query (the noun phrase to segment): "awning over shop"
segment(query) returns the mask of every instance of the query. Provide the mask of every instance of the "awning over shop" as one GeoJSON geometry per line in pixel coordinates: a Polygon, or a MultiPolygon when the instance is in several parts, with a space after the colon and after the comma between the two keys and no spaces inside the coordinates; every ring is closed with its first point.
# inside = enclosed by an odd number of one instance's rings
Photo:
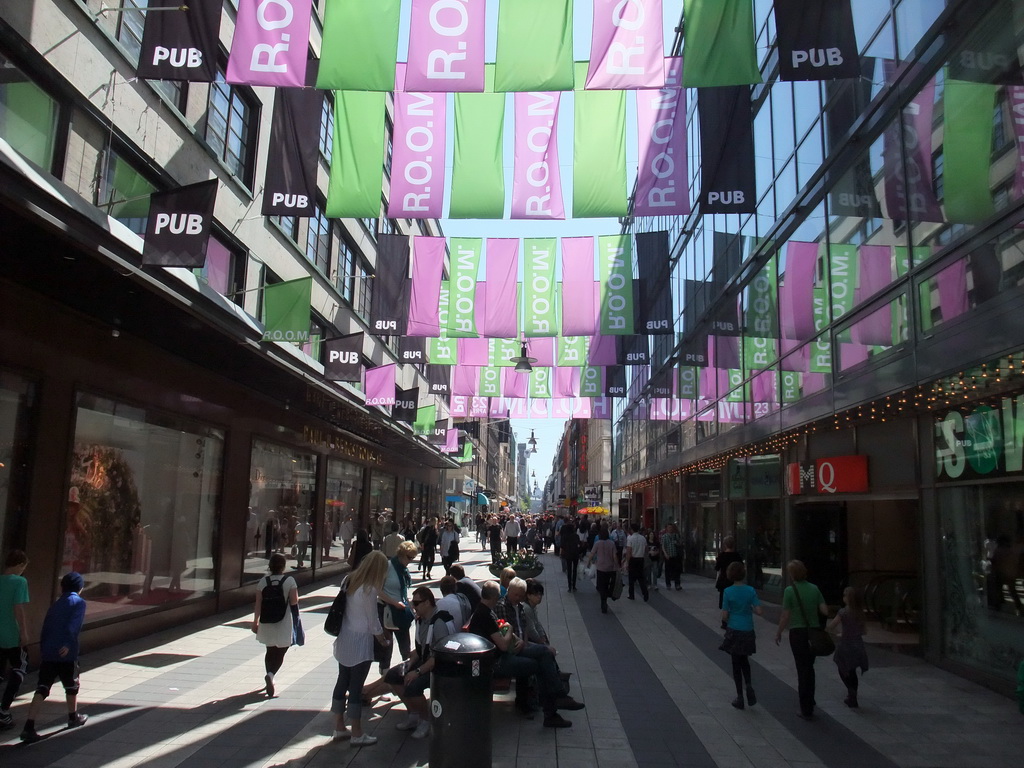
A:
{"type": "Polygon", "coordinates": [[[459,495],[446,495],[446,502],[459,502],[466,501],[466,497],[459,495]]]}
{"type": "Polygon", "coordinates": [[[490,502],[488,498],[482,493],[477,493],[477,503],[481,505],[488,505],[490,502]]]}

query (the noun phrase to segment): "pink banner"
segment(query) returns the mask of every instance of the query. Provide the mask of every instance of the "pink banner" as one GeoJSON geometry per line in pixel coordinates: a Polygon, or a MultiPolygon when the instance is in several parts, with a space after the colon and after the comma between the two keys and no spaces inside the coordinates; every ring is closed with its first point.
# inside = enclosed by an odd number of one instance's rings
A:
{"type": "Polygon", "coordinates": [[[407,336],[438,337],[440,330],[439,308],[440,288],[445,257],[446,237],[422,237],[412,237],[412,249],[413,263],[410,306],[407,328],[407,336]]]}
{"type": "Polygon", "coordinates": [[[485,38],[486,0],[412,0],[406,85],[409,90],[423,92],[483,92],[485,87],[485,38]]]}
{"type": "Polygon", "coordinates": [[[663,39],[662,0],[593,0],[592,44],[585,89],[628,89],[661,88],[666,80],[663,39]]]}
{"type": "Polygon", "coordinates": [[[587,419],[591,418],[591,400],[588,398],[556,398],[551,401],[551,417],[563,419],[573,418],[580,419],[587,419]]]}
{"type": "Polygon", "coordinates": [[[458,451],[458,429],[449,429],[446,433],[446,442],[444,446],[440,448],[440,451],[444,453],[454,453],[458,451]]]}
{"type": "Polygon", "coordinates": [[[554,374],[552,392],[552,397],[557,398],[574,398],[579,396],[579,379],[580,369],[577,367],[555,367],[554,374]]]}
{"type": "Polygon", "coordinates": [[[483,418],[488,416],[488,410],[489,398],[473,396],[470,400],[469,413],[469,417],[478,418],[483,418]]]}
{"type": "Polygon", "coordinates": [[[489,339],[473,338],[457,339],[457,352],[459,364],[456,369],[466,366],[483,367],[489,365],[489,339]]]}
{"type": "MultiPolygon", "coordinates": [[[[934,190],[932,161],[933,135],[933,118],[936,84],[933,77],[900,113],[900,120],[893,121],[884,133],[883,150],[884,186],[887,218],[915,222],[943,222],[944,218],[934,190]]],[[[886,59],[883,67],[887,83],[893,82],[900,69],[896,62],[886,59]]]]}
{"type": "Polygon", "coordinates": [[[638,150],[638,172],[634,212],[636,216],[683,215],[690,213],[688,182],[686,111],[685,90],[680,88],[682,64],[682,58],[674,57],[667,60],[666,87],[660,90],[641,91],[636,94],[638,150]]]}
{"type": "Polygon", "coordinates": [[[1014,175],[1014,182],[1012,195],[1014,200],[1024,196],[1024,86],[1007,86],[1007,93],[1014,131],[1016,154],[1016,167],[1014,175]]]}
{"type": "Polygon", "coordinates": [[[275,87],[301,87],[305,85],[312,3],[287,0],[239,0],[234,33],[226,74],[226,82],[275,87]]]}
{"type": "Polygon", "coordinates": [[[536,358],[537,362],[532,365],[536,368],[538,367],[547,368],[555,366],[555,337],[546,337],[544,338],[532,338],[527,341],[528,356],[536,358]]]}
{"type": "Polygon", "coordinates": [[[597,318],[598,310],[595,299],[594,282],[595,272],[594,237],[574,237],[561,239],[562,271],[562,335],[567,337],[576,336],[593,336],[598,330],[597,318]]]}
{"type": "Polygon", "coordinates": [[[468,417],[469,411],[469,400],[467,396],[455,395],[451,395],[449,411],[452,417],[468,417]]]}
{"type": "Polygon", "coordinates": [[[524,92],[515,94],[515,135],[512,201],[510,219],[565,219],[560,177],[557,144],[557,122],[560,94],[556,92],[547,93],[524,92]]]}
{"type": "Polygon", "coordinates": [[[617,347],[617,341],[615,336],[607,336],[596,334],[591,338],[588,363],[592,366],[613,366],[618,364],[617,347]]]}
{"type": "Polygon", "coordinates": [[[397,365],[391,364],[365,370],[365,390],[366,398],[364,403],[368,406],[390,406],[395,404],[396,400],[395,382],[397,365]]]}
{"type": "Polygon", "coordinates": [[[937,288],[942,322],[948,321],[966,312],[969,307],[967,287],[967,258],[959,260],[936,275],[937,288]]]}
{"type": "Polygon", "coordinates": [[[809,340],[815,333],[813,314],[813,291],[819,248],[819,243],[791,241],[787,244],[786,264],[778,290],[781,332],[782,338],[809,340]]]}
{"type": "Polygon", "coordinates": [[[519,239],[486,239],[486,280],[483,293],[477,289],[477,323],[478,331],[481,336],[493,338],[516,338],[518,334],[517,289],[519,239]],[[481,295],[483,299],[483,312],[480,306],[481,295]]]}
{"type": "Polygon", "coordinates": [[[514,368],[504,367],[503,371],[502,394],[508,398],[526,398],[528,394],[529,374],[516,372],[514,368]]]}
{"type": "Polygon", "coordinates": [[[479,374],[480,368],[475,366],[461,364],[453,367],[452,395],[473,396],[477,394],[479,390],[479,374]]]}
{"type": "Polygon", "coordinates": [[[444,94],[396,92],[394,96],[394,114],[393,149],[388,210],[388,217],[417,219],[438,218],[442,215],[445,183],[446,123],[446,100],[444,94]]]}
{"type": "MultiPolygon", "coordinates": [[[[875,245],[861,245],[858,250],[859,259],[858,268],[858,286],[855,290],[854,297],[855,307],[859,305],[888,286],[892,281],[892,250],[891,246],[875,245]]],[[[892,341],[891,314],[875,312],[854,325],[852,337],[854,341],[864,344],[890,345],[892,341]]]]}

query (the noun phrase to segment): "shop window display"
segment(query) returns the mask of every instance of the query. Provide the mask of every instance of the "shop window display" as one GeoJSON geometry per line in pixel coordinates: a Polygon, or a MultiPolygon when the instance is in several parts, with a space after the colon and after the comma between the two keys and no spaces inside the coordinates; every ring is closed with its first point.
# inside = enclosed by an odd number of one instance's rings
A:
{"type": "Polygon", "coordinates": [[[951,658],[1002,677],[1012,677],[1024,656],[1024,634],[1022,628],[1024,613],[1024,483],[961,486],[940,489],[938,495],[942,526],[943,590],[943,633],[944,651],[951,658]]]}
{"type": "Polygon", "coordinates": [[[26,521],[19,518],[18,511],[24,508],[25,467],[27,466],[28,440],[28,426],[35,397],[35,388],[31,383],[18,376],[0,371],[0,552],[6,552],[13,546],[17,546],[19,529],[23,527],[26,521]]]}
{"type": "Polygon", "coordinates": [[[87,582],[83,594],[90,603],[90,620],[199,597],[215,591],[213,543],[216,516],[219,512],[223,446],[223,433],[140,408],[86,394],[78,394],[74,444],[68,480],[62,571],[80,571],[87,582]]]}
{"type": "Polygon", "coordinates": [[[288,565],[297,569],[313,567],[323,530],[315,518],[313,506],[315,500],[317,455],[256,439],[253,444],[250,472],[250,499],[247,524],[243,578],[247,582],[254,581],[265,575],[268,561],[273,553],[283,553],[288,560],[288,565]]]}
{"type": "Polygon", "coordinates": [[[324,529],[322,542],[323,554],[322,563],[327,564],[348,558],[351,536],[349,529],[353,532],[361,527],[360,518],[362,506],[364,477],[365,471],[363,467],[344,461],[332,459],[328,462],[327,475],[327,489],[324,513],[322,523],[324,529]],[[349,541],[345,541],[345,535],[349,535],[349,541]],[[348,526],[342,527],[347,522],[348,526]]]}

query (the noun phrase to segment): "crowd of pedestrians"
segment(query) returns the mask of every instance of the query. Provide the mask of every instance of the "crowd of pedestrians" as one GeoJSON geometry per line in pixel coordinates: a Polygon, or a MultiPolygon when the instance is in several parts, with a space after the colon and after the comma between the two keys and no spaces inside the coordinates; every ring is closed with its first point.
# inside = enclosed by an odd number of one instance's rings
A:
{"type": "MultiPolygon", "coordinates": [[[[431,732],[427,693],[433,664],[432,643],[458,631],[469,631],[488,639],[496,646],[495,676],[515,679],[515,709],[527,719],[542,711],[544,728],[566,728],[572,725],[560,712],[583,709],[584,704],[570,695],[570,674],[559,668],[557,656],[537,609],[545,598],[545,584],[536,579],[520,579],[514,567],[503,568],[499,581],[475,582],[458,562],[465,535],[455,519],[428,518],[420,527],[385,519],[351,533],[350,570],[340,586],[347,598],[343,621],[332,651],[339,670],[330,708],[335,718],[333,739],[367,747],[378,740],[363,731],[363,710],[374,697],[389,693],[402,701],[408,714],[395,726],[420,740],[431,732]],[[415,588],[410,568],[418,559],[421,583],[429,580],[438,552],[445,572],[434,590],[424,582],[415,588]],[[379,675],[367,683],[375,663],[379,675]]],[[[600,518],[546,515],[535,519],[481,514],[476,520],[477,541],[498,563],[503,556],[545,551],[550,545],[561,561],[567,592],[578,591],[580,565],[594,578],[602,613],[627,590],[626,598],[649,601],[663,576],[666,589],[681,589],[680,536],[674,523],[659,531],[600,518]]],[[[34,723],[54,682],[60,679],[66,694],[69,728],[84,725],[87,716],[78,712],[78,636],[86,611],[81,574],[67,573],[61,581],[61,596],[48,611],[40,636],[41,663],[38,683],[20,739],[29,743],[40,739],[34,723]]],[[[731,656],[735,696],[731,705],[739,710],[757,703],[749,658],[757,652],[754,615],[763,615],[757,591],[746,583],[745,561],[731,537],[726,537],[716,562],[718,602],[724,635],[720,649],[731,656]]],[[[264,650],[264,691],[274,698],[278,676],[290,647],[303,644],[297,581],[286,573],[287,557],[274,552],[268,560],[268,573],[256,583],[252,630],[264,650]]],[[[815,718],[815,652],[809,637],[820,629],[830,610],[803,563],[794,559],[786,567],[790,584],[785,591],[775,642],[787,631],[796,671],[800,717],[815,718]]],[[[9,552],[0,583],[0,670],[7,669],[0,702],[0,730],[13,726],[11,708],[27,672],[29,634],[24,616],[30,593],[23,573],[29,561],[21,551],[9,552]]],[[[847,587],[841,608],[824,628],[840,635],[833,659],[847,691],[846,705],[858,708],[858,673],[868,670],[863,606],[858,591],[847,587]]]]}

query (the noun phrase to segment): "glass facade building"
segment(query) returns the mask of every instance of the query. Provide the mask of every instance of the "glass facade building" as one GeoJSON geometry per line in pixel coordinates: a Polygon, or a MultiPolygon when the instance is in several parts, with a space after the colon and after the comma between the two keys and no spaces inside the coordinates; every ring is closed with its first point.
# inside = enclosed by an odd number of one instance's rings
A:
{"type": "MultiPolygon", "coordinates": [[[[653,510],[660,524],[678,521],[686,536],[686,565],[707,574],[725,535],[736,535],[756,585],[770,599],[780,600],[785,560],[803,558],[831,604],[847,584],[862,587],[873,601],[875,619],[893,631],[912,634],[928,658],[1005,685],[1023,657],[1024,498],[1019,495],[1020,351],[1024,346],[1021,231],[1023,216],[1021,19],[1013,2],[978,3],[932,0],[852,2],[861,78],[820,82],[780,82],[773,4],[754,0],[755,20],[763,83],[751,87],[757,201],[750,214],[693,214],[628,219],[627,232],[670,232],[675,334],[652,337],[652,376],[671,368],[676,396],[668,407],[651,396],[647,374],[633,373],[627,398],[616,402],[615,482],[632,495],[634,516],[653,510]],[[943,473],[940,457],[967,444],[967,467],[992,466],[985,471],[943,473]],[[830,471],[846,483],[850,457],[864,457],[867,475],[847,487],[829,482],[830,471]],[[969,457],[989,444],[990,464],[969,457]]],[[[688,104],[691,189],[701,188],[698,91],[688,104]]]]}

